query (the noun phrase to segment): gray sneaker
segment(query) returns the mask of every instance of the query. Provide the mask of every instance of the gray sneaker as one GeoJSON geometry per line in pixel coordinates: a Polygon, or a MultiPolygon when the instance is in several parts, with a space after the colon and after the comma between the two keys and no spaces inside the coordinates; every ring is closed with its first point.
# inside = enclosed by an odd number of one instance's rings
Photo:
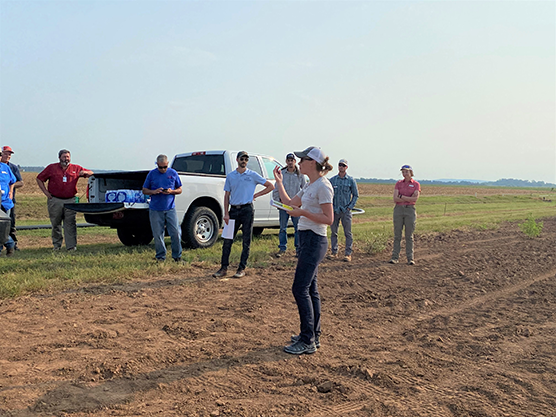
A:
{"type": "Polygon", "coordinates": [[[285,256],[286,251],[285,250],[281,250],[277,253],[275,254],[276,258],[281,258],[284,254],[285,256]]]}
{"type": "MultiPolygon", "coordinates": [[[[317,349],[320,348],[320,335],[316,335],[315,338],[315,342],[314,342],[317,349]]],[[[299,341],[300,341],[300,335],[292,335],[290,341],[291,339],[291,342],[295,343],[299,341]]]]}
{"type": "Polygon", "coordinates": [[[393,258],[388,261],[390,264],[397,264],[399,263],[398,259],[393,259],[393,258]]]}
{"type": "Polygon", "coordinates": [[[409,260],[408,263],[408,265],[412,265],[411,266],[415,265],[415,261],[413,260],[409,260]]]}
{"type": "Polygon", "coordinates": [[[241,278],[245,276],[245,270],[242,269],[238,269],[236,273],[233,276],[233,278],[241,278]]]}
{"type": "Polygon", "coordinates": [[[298,341],[290,345],[286,346],[285,346],[283,350],[287,353],[296,355],[309,354],[315,353],[317,349],[315,344],[314,342],[310,344],[306,344],[301,341],[298,341]]]}

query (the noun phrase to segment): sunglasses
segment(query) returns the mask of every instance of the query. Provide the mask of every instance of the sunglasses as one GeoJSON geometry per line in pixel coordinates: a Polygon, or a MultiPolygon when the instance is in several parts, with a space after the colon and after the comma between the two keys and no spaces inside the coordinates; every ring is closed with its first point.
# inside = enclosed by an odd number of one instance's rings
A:
{"type": "Polygon", "coordinates": [[[347,165],[343,164],[339,164],[339,167],[347,167],[347,165]]]}
{"type": "Polygon", "coordinates": [[[240,157],[239,160],[242,161],[248,161],[249,159],[249,157],[240,157]]]}
{"type": "Polygon", "coordinates": [[[312,161],[313,159],[309,157],[301,157],[300,160],[300,162],[307,161],[312,161]]]}
{"type": "Polygon", "coordinates": [[[164,166],[162,166],[158,165],[158,168],[161,169],[167,169],[168,167],[168,165],[164,166]]]}

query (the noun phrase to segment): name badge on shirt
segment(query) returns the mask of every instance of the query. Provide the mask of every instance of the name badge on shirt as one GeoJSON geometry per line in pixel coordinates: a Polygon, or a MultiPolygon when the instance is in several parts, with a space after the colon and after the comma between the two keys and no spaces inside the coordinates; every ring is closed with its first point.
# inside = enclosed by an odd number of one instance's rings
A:
{"type": "Polygon", "coordinates": [[[66,183],[67,182],[67,178],[65,175],[63,178],[63,182],[66,183]]]}
{"type": "Polygon", "coordinates": [[[414,187],[414,185],[413,184],[409,184],[409,187],[414,187]]]}

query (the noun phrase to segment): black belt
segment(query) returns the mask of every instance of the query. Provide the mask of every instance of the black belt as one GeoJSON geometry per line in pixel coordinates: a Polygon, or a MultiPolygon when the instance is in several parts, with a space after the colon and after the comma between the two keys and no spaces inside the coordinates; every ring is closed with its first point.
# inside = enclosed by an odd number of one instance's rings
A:
{"type": "Polygon", "coordinates": [[[231,205],[232,208],[238,209],[248,206],[252,206],[252,203],[246,203],[248,204],[238,205],[231,205]]]}

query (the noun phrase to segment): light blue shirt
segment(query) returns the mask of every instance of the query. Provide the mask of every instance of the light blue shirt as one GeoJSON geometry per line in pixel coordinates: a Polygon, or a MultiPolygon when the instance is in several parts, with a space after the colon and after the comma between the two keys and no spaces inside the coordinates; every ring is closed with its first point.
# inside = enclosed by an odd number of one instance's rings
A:
{"type": "Polygon", "coordinates": [[[230,205],[243,205],[252,203],[257,183],[262,185],[266,183],[266,179],[254,171],[248,169],[243,173],[240,174],[236,169],[227,175],[224,187],[224,191],[230,192],[230,205]]]}
{"type": "Polygon", "coordinates": [[[348,210],[352,210],[355,206],[359,195],[356,182],[353,177],[346,174],[344,178],[342,178],[338,175],[334,176],[330,180],[334,190],[334,195],[333,204],[334,212],[344,212],[348,210]]]}

